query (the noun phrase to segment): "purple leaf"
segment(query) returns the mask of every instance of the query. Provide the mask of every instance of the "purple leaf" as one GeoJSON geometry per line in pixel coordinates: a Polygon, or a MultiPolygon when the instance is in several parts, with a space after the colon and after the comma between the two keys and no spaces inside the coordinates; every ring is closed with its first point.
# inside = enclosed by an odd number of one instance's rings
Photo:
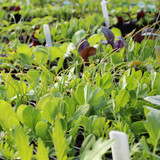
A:
{"type": "Polygon", "coordinates": [[[120,49],[123,48],[124,44],[121,40],[116,40],[114,44],[114,46],[116,49],[120,49]]]}
{"type": "Polygon", "coordinates": [[[76,44],[77,49],[78,47],[78,51],[80,54],[81,51],[87,47],[89,47],[89,42],[85,39],[83,39],[83,40],[76,44]]]}
{"type": "Polygon", "coordinates": [[[113,32],[109,29],[106,27],[102,26],[101,29],[108,43],[112,45],[113,49],[114,47],[114,37],[115,39],[113,32]]]}
{"type": "Polygon", "coordinates": [[[6,57],[8,56],[4,54],[0,54],[0,57],[6,57]]]}

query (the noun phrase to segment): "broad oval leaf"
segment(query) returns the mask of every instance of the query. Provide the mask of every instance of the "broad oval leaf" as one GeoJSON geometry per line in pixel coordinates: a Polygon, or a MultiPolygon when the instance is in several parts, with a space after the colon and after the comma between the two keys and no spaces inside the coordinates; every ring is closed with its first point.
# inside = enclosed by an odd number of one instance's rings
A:
{"type": "Polygon", "coordinates": [[[155,95],[157,96],[150,96],[143,98],[146,100],[152,103],[153,104],[160,105],[160,95],[155,95]]]}
{"type": "Polygon", "coordinates": [[[116,104],[115,108],[116,106],[115,110],[116,112],[120,111],[120,107],[124,107],[127,103],[129,100],[129,98],[130,96],[128,91],[124,89],[120,90],[120,91],[117,97],[116,98],[116,104]]]}
{"type": "Polygon", "coordinates": [[[1,125],[3,129],[8,129],[12,128],[12,125],[9,124],[10,121],[7,121],[12,117],[17,119],[16,113],[15,112],[11,105],[3,100],[0,100],[0,125],[1,125]]]}
{"type": "Polygon", "coordinates": [[[41,138],[41,139],[46,140],[50,139],[49,128],[48,124],[42,121],[39,121],[36,125],[35,129],[36,131],[36,135],[41,138]]]}
{"type": "Polygon", "coordinates": [[[23,110],[22,116],[23,122],[23,123],[30,128],[34,130],[35,130],[35,127],[37,123],[38,122],[42,120],[42,118],[40,110],[36,108],[31,107],[33,106],[29,106],[27,107],[23,110]]]}

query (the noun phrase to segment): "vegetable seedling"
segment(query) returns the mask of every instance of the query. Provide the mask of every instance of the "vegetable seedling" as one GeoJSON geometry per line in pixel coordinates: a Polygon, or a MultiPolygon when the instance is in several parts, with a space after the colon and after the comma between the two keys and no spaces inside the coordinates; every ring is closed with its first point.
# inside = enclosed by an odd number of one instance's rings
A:
{"type": "Polygon", "coordinates": [[[107,41],[107,42],[103,40],[102,39],[101,43],[106,45],[109,44],[111,45],[113,49],[117,49],[119,51],[123,46],[127,46],[127,44],[123,38],[121,37],[116,37],[119,39],[114,42],[115,37],[112,31],[106,27],[102,26],[101,29],[107,41]]]}
{"type": "Polygon", "coordinates": [[[88,41],[85,39],[83,39],[80,43],[76,45],[78,49],[78,51],[83,59],[84,59],[85,62],[88,62],[88,57],[94,55],[96,51],[96,48],[90,46],[88,41]]]}

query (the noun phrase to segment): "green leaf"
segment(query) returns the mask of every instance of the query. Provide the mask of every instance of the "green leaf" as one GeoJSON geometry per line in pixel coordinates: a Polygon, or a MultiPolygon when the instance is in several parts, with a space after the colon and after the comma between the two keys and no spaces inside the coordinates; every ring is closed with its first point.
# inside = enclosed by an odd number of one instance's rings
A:
{"type": "Polygon", "coordinates": [[[86,154],[84,153],[88,150],[90,150],[90,149],[96,141],[96,137],[93,135],[91,134],[87,136],[83,142],[81,148],[80,153],[81,155],[86,154]]]}
{"type": "Polygon", "coordinates": [[[88,40],[88,41],[90,45],[90,46],[94,46],[96,44],[100,42],[101,38],[101,36],[97,34],[95,34],[91,36],[88,40]]]}
{"type": "Polygon", "coordinates": [[[101,79],[100,82],[100,87],[103,89],[107,89],[111,87],[112,83],[113,79],[112,81],[112,77],[109,73],[105,73],[101,79]]]}
{"type": "Polygon", "coordinates": [[[39,72],[35,70],[31,69],[27,72],[26,77],[26,78],[28,82],[32,88],[33,90],[34,88],[35,87],[39,85],[40,77],[40,72],[39,72]]]}
{"type": "Polygon", "coordinates": [[[21,126],[20,125],[19,120],[15,117],[10,117],[8,120],[9,128],[13,128],[21,126]]]}
{"type": "Polygon", "coordinates": [[[118,64],[122,62],[122,60],[121,56],[119,52],[115,52],[112,56],[112,63],[114,64],[118,64]]]}
{"type": "Polygon", "coordinates": [[[23,123],[30,128],[34,130],[35,130],[35,127],[37,123],[38,122],[42,120],[41,111],[40,113],[39,109],[37,109],[31,106],[27,106],[29,107],[26,107],[23,111],[22,115],[23,123]]]}
{"type": "Polygon", "coordinates": [[[75,107],[75,103],[73,99],[67,96],[62,99],[68,104],[69,108],[67,115],[68,119],[72,117],[75,112],[76,108],[75,107]]]}
{"type": "Polygon", "coordinates": [[[104,92],[101,88],[92,88],[87,82],[87,84],[84,88],[84,94],[85,104],[90,104],[90,106],[94,106],[99,104],[103,98],[104,92]]]}
{"type": "Polygon", "coordinates": [[[104,117],[100,117],[96,119],[93,124],[94,132],[94,133],[97,137],[101,137],[103,135],[105,122],[105,118],[104,117]]]}
{"type": "Polygon", "coordinates": [[[133,77],[135,76],[131,75],[127,77],[126,80],[127,84],[126,89],[130,90],[128,91],[135,90],[138,84],[138,80],[133,77]]]}
{"type": "Polygon", "coordinates": [[[85,0],[78,0],[78,1],[81,5],[87,1],[85,0]]]}
{"type": "Polygon", "coordinates": [[[104,94],[104,90],[103,90],[100,88],[96,88],[92,90],[93,91],[89,93],[89,99],[88,104],[89,102],[90,106],[95,106],[101,103],[101,102],[104,97],[103,98],[104,94]]]}
{"type": "Polygon", "coordinates": [[[158,140],[160,139],[160,117],[159,119],[160,115],[160,110],[155,109],[153,110],[148,113],[146,119],[147,117],[147,120],[144,124],[144,125],[147,130],[149,134],[149,143],[150,143],[154,146],[154,150],[155,150],[158,144],[158,140]]]}
{"type": "Polygon", "coordinates": [[[157,96],[149,96],[145,98],[144,99],[152,103],[153,104],[160,105],[160,95],[155,95],[157,96]]]}
{"type": "Polygon", "coordinates": [[[48,153],[49,155],[49,150],[50,149],[46,148],[45,147],[42,140],[40,139],[38,139],[38,144],[37,151],[37,155],[36,156],[37,160],[49,160],[48,153]]]}
{"type": "Polygon", "coordinates": [[[144,122],[142,121],[137,121],[133,123],[132,122],[131,129],[134,133],[139,135],[147,133],[146,132],[146,130],[144,126],[144,122]]]}
{"type": "Polygon", "coordinates": [[[82,157],[79,159],[84,160],[102,160],[102,156],[106,153],[108,149],[110,149],[113,144],[114,144],[114,140],[104,140],[103,142],[102,138],[99,138],[92,146],[92,150],[91,148],[85,151],[84,155],[79,155],[82,157]]]}
{"type": "Polygon", "coordinates": [[[146,97],[147,93],[151,90],[150,89],[147,85],[148,84],[143,84],[138,90],[138,97],[141,98],[142,98],[146,97]]]}
{"type": "Polygon", "coordinates": [[[122,35],[121,36],[121,31],[117,28],[113,27],[111,30],[113,33],[115,37],[121,37],[122,35]]]}
{"type": "Polygon", "coordinates": [[[50,49],[50,55],[51,53],[50,61],[52,61],[56,59],[57,58],[63,57],[65,53],[66,52],[63,52],[60,48],[56,47],[52,47],[48,48],[50,49]]]}
{"type": "Polygon", "coordinates": [[[90,105],[89,104],[86,104],[82,105],[78,108],[73,116],[76,120],[77,119],[81,116],[84,116],[88,111],[90,107],[90,105]]]}
{"type": "Polygon", "coordinates": [[[70,130],[69,134],[72,139],[71,144],[70,142],[70,146],[73,147],[75,144],[75,142],[77,138],[77,136],[79,129],[81,119],[73,121],[72,120],[72,124],[73,124],[71,129],[70,130]]]}
{"type": "Polygon", "coordinates": [[[84,93],[84,89],[85,83],[84,85],[83,83],[79,85],[76,91],[76,96],[79,103],[81,105],[85,104],[84,93]]]}
{"type": "Polygon", "coordinates": [[[33,50],[33,54],[35,59],[35,63],[36,62],[39,64],[46,64],[49,58],[49,52],[47,47],[41,46],[36,46],[33,50]]]}
{"type": "Polygon", "coordinates": [[[15,144],[16,146],[21,159],[24,160],[30,160],[32,159],[33,147],[31,144],[29,147],[29,137],[25,135],[25,134],[22,128],[16,128],[14,134],[15,140],[15,144]]]}
{"type": "Polygon", "coordinates": [[[55,127],[52,135],[53,143],[55,148],[56,154],[58,160],[67,160],[68,145],[67,141],[65,137],[64,130],[63,132],[61,121],[57,118],[55,122],[55,127]]]}
{"type": "Polygon", "coordinates": [[[157,110],[158,109],[147,106],[144,106],[144,113],[146,117],[147,117],[147,116],[149,112],[154,111],[156,112],[157,110]]]}
{"type": "Polygon", "coordinates": [[[134,49],[134,42],[132,38],[131,38],[129,42],[128,49],[129,52],[132,52],[134,49]]]}
{"type": "Polygon", "coordinates": [[[134,6],[131,10],[131,15],[134,15],[137,11],[138,10],[138,6],[134,6]]]}
{"type": "Polygon", "coordinates": [[[86,130],[88,134],[93,134],[93,128],[94,130],[93,126],[94,122],[97,118],[97,116],[95,115],[93,115],[88,118],[87,116],[83,116],[80,118],[81,122],[81,126],[83,126],[86,130]]]}
{"type": "Polygon", "coordinates": [[[152,157],[153,160],[155,157],[156,160],[160,159],[160,156],[157,155],[151,152],[146,140],[144,136],[142,136],[142,138],[140,140],[140,144],[142,148],[145,152],[145,155],[144,155],[146,159],[148,156],[148,159],[152,157]]]}
{"type": "Polygon", "coordinates": [[[12,98],[19,95],[19,90],[20,92],[19,88],[20,90],[19,82],[15,80],[13,80],[10,76],[9,78],[8,76],[7,81],[5,84],[7,89],[7,95],[10,100],[12,100],[12,98]]]}
{"type": "Polygon", "coordinates": [[[156,89],[156,88],[160,87],[160,82],[159,84],[160,80],[160,73],[156,72],[152,72],[151,75],[151,83],[152,89],[156,89]]]}
{"type": "Polygon", "coordinates": [[[29,61],[32,57],[32,52],[30,47],[29,47],[25,44],[19,44],[17,48],[17,52],[18,54],[21,53],[25,56],[28,57],[29,61]]]}
{"type": "Polygon", "coordinates": [[[11,105],[3,100],[0,100],[0,125],[1,125],[3,129],[9,129],[13,127],[14,126],[9,123],[11,121],[8,121],[11,117],[16,118],[17,118],[14,110],[11,105]]]}
{"type": "Polygon", "coordinates": [[[31,59],[29,59],[29,58],[26,54],[22,53],[19,53],[18,55],[20,59],[23,63],[25,63],[29,65],[31,65],[31,59]]]}
{"type": "Polygon", "coordinates": [[[35,129],[36,131],[36,135],[41,138],[41,139],[46,140],[50,139],[49,132],[49,128],[48,124],[42,121],[39,121],[36,125],[35,129]]]}
{"type": "Polygon", "coordinates": [[[45,110],[44,109],[45,104],[49,101],[54,99],[54,96],[52,94],[48,93],[47,94],[40,98],[40,101],[39,99],[38,103],[36,107],[41,111],[45,110]]]}
{"type": "Polygon", "coordinates": [[[74,34],[72,38],[72,42],[75,44],[81,40],[85,38],[85,34],[86,34],[84,30],[80,30],[78,31],[74,34]]]}
{"type": "Polygon", "coordinates": [[[56,72],[58,75],[58,72],[62,67],[63,69],[63,65],[64,57],[62,55],[58,61],[58,63],[56,68],[56,72]]]}
{"type": "Polygon", "coordinates": [[[23,122],[22,116],[23,112],[23,110],[28,106],[26,105],[20,105],[18,108],[16,113],[18,117],[19,121],[23,122]]]}
{"type": "Polygon", "coordinates": [[[120,111],[120,107],[125,107],[125,106],[129,100],[129,98],[130,96],[128,91],[124,89],[120,90],[120,91],[117,97],[116,98],[116,103],[115,110],[116,112],[120,111]]]}
{"type": "Polygon", "coordinates": [[[59,109],[58,101],[57,100],[54,100],[46,102],[45,107],[44,105],[44,109],[42,113],[43,117],[44,118],[49,122],[52,124],[53,124],[56,117],[60,108],[59,109]]]}
{"type": "Polygon", "coordinates": [[[119,84],[118,88],[119,86],[119,89],[125,89],[127,85],[126,78],[126,77],[127,76],[123,75],[120,80],[119,84]]]}

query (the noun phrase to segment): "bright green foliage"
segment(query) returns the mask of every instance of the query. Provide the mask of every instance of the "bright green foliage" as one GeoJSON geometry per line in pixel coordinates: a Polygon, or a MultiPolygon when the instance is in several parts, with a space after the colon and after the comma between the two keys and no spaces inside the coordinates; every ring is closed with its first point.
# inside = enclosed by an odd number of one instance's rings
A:
{"type": "Polygon", "coordinates": [[[57,58],[63,57],[64,55],[63,49],[62,51],[59,47],[51,47],[50,49],[50,53],[51,59],[50,60],[52,61],[56,59],[57,58]]]}
{"type": "Polygon", "coordinates": [[[17,81],[15,80],[13,80],[9,75],[6,79],[6,83],[5,83],[7,94],[8,99],[12,100],[13,97],[18,96],[20,89],[19,91],[20,87],[19,85],[21,84],[17,81]]]}
{"type": "Polygon", "coordinates": [[[105,133],[105,118],[103,117],[98,117],[94,122],[92,126],[93,126],[94,130],[95,131],[93,131],[96,136],[99,137],[103,137],[105,133]]]}
{"type": "Polygon", "coordinates": [[[129,98],[130,96],[128,91],[124,89],[120,90],[120,91],[117,97],[116,98],[116,103],[115,110],[117,113],[120,109],[120,107],[125,107],[125,106],[129,100],[129,98]]]}
{"type": "Polygon", "coordinates": [[[39,121],[36,125],[35,129],[36,131],[36,135],[42,139],[45,140],[50,140],[49,128],[48,124],[42,121],[39,121]]]}
{"type": "Polygon", "coordinates": [[[158,87],[160,87],[159,78],[160,80],[160,73],[154,72],[152,72],[151,77],[151,83],[152,89],[154,89],[158,87]]]}
{"type": "Polygon", "coordinates": [[[44,118],[49,122],[52,124],[53,124],[56,117],[59,111],[59,109],[58,100],[54,100],[47,102],[44,107],[44,109],[42,113],[43,117],[44,118]]]}
{"type": "Polygon", "coordinates": [[[48,153],[49,155],[49,150],[50,149],[46,148],[45,147],[42,140],[40,138],[38,141],[37,154],[36,156],[37,160],[49,160],[48,153]]]}
{"type": "MultiPolygon", "coordinates": [[[[122,33],[116,26],[121,16],[125,22],[121,25],[125,31],[132,29],[132,27],[125,27],[129,25],[135,26],[145,24],[155,19],[155,14],[158,10],[158,0],[156,3],[156,8],[152,13],[146,12],[144,18],[137,19],[137,16],[140,11],[137,6],[138,0],[135,5],[131,2],[124,0],[122,2],[118,0],[108,1],[107,6],[110,18],[110,25],[114,25],[111,30],[114,35],[114,45],[107,44],[106,39],[101,29],[105,19],[102,14],[101,0],[67,0],[63,2],[58,0],[31,0],[31,5],[26,5],[22,0],[17,0],[16,3],[11,0],[4,0],[0,4],[0,29],[1,33],[0,38],[0,159],[45,160],[51,159],[66,160],[80,159],[85,160],[93,160],[108,159],[111,155],[110,148],[114,142],[108,140],[110,131],[115,130],[125,132],[128,136],[131,160],[155,160],[160,159],[160,132],[159,111],[160,101],[160,70],[158,53],[154,50],[160,46],[159,35],[159,30],[156,31],[157,36],[151,39],[147,35],[141,43],[136,42],[136,31],[130,32],[130,34],[122,33]],[[96,51],[94,55],[89,56],[87,64],[78,51],[77,43],[84,39],[88,40],[90,46],[95,47],[96,51]],[[46,40],[43,28],[43,24],[49,24],[52,42],[52,47],[45,47],[46,40]],[[118,50],[113,48],[121,41],[125,40],[124,46],[118,50]],[[14,11],[14,6],[20,6],[20,11],[14,11]],[[18,14],[20,14],[20,22],[15,22],[18,14]],[[137,24],[133,23],[136,18],[137,24]],[[55,7],[52,2],[56,3],[55,7]]],[[[144,11],[148,11],[148,6],[151,2],[148,0],[144,11]]],[[[86,50],[86,55],[91,53],[91,48],[86,50]]],[[[155,25],[150,26],[146,26],[156,29],[155,25]]],[[[86,43],[81,49],[89,46],[86,43]]]]}
{"type": "Polygon", "coordinates": [[[160,138],[160,118],[159,120],[160,115],[160,111],[156,109],[152,110],[146,115],[147,121],[144,123],[145,127],[147,130],[149,134],[149,137],[148,142],[154,146],[153,154],[154,153],[156,152],[156,147],[158,146],[158,142],[160,138]]]}
{"type": "Polygon", "coordinates": [[[82,151],[83,151],[82,154],[83,152],[81,159],[84,160],[92,159],[93,160],[98,160],[96,159],[102,160],[102,157],[106,152],[114,143],[114,141],[112,140],[104,140],[104,142],[102,138],[101,138],[96,141],[95,140],[94,138],[89,135],[85,140],[83,144],[82,151]],[[91,148],[92,146],[92,150],[91,148]]]}
{"type": "Polygon", "coordinates": [[[4,157],[6,160],[15,159],[18,157],[14,154],[14,150],[8,145],[10,144],[4,143],[6,144],[1,143],[0,146],[0,155],[4,157]]]}
{"type": "Polygon", "coordinates": [[[39,64],[46,64],[48,59],[49,59],[48,50],[48,49],[42,46],[37,46],[35,49],[34,47],[33,54],[35,58],[34,60],[37,64],[41,65],[39,64]]]}
{"type": "Polygon", "coordinates": [[[68,149],[68,144],[66,139],[65,134],[62,128],[62,125],[60,119],[56,118],[55,127],[53,131],[52,137],[54,146],[55,146],[56,155],[58,160],[67,160],[67,154],[69,147],[68,149]]]}
{"type": "Polygon", "coordinates": [[[138,121],[134,122],[131,126],[131,128],[134,133],[139,135],[142,134],[146,133],[146,130],[144,126],[144,122],[142,121],[138,121]]]}
{"type": "Polygon", "coordinates": [[[103,99],[104,91],[100,89],[102,88],[92,88],[89,84],[85,85],[84,84],[80,84],[77,89],[76,92],[76,97],[80,105],[81,104],[90,104],[91,106],[96,105],[98,105],[101,101],[103,99]]]}
{"type": "Polygon", "coordinates": [[[97,86],[101,87],[103,89],[109,89],[111,87],[113,79],[112,81],[112,77],[111,74],[107,73],[106,73],[101,77],[103,78],[97,78],[97,83],[96,81],[97,85],[97,86]]]}
{"type": "Polygon", "coordinates": [[[16,148],[17,146],[18,154],[19,154],[21,159],[26,160],[31,160],[33,152],[33,148],[32,144],[30,147],[29,144],[29,137],[25,135],[24,130],[21,128],[16,128],[14,134],[15,142],[16,148]]]}
{"type": "Polygon", "coordinates": [[[148,85],[144,83],[142,86],[139,86],[138,90],[139,88],[138,92],[138,96],[139,98],[143,98],[147,96],[147,95],[150,90],[148,86],[146,86],[148,85]]]}
{"type": "Polygon", "coordinates": [[[121,37],[121,31],[117,28],[113,27],[111,30],[114,34],[115,37],[121,37]]]}
{"type": "Polygon", "coordinates": [[[84,91],[84,87],[85,85],[84,84],[80,84],[77,88],[76,93],[76,97],[79,104],[81,105],[85,104],[84,91]]]}
{"type": "Polygon", "coordinates": [[[87,112],[89,110],[90,106],[89,104],[83,104],[85,105],[81,105],[76,111],[73,117],[76,119],[77,119],[81,116],[84,116],[87,112]]]}
{"type": "Polygon", "coordinates": [[[19,44],[17,48],[18,57],[19,57],[22,62],[26,64],[31,65],[32,53],[32,52],[30,48],[31,47],[29,47],[25,44],[19,44]]]}
{"type": "Polygon", "coordinates": [[[19,120],[19,121],[23,122],[22,116],[24,109],[28,106],[26,105],[20,105],[18,108],[16,113],[19,120]]]}
{"type": "Polygon", "coordinates": [[[22,115],[23,123],[34,131],[35,129],[35,127],[37,123],[38,122],[42,120],[42,117],[40,112],[39,109],[34,108],[31,106],[27,106],[29,107],[26,107],[23,111],[22,115]]]}
{"type": "Polygon", "coordinates": [[[85,38],[85,34],[86,34],[84,30],[80,30],[76,32],[72,38],[72,42],[75,44],[80,40],[81,40],[85,38]]]}
{"type": "Polygon", "coordinates": [[[17,118],[17,117],[14,110],[11,105],[3,100],[0,100],[0,124],[2,127],[2,128],[6,129],[10,129],[17,125],[18,125],[16,120],[14,122],[16,123],[11,123],[10,119],[12,118],[16,119],[17,118]]]}
{"type": "Polygon", "coordinates": [[[128,89],[128,91],[135,90],[138,84],[138,80],[132,75],[131,75],[127,77],[126,80],[127,84],[126,89],[128,89]]]}
{"type": "Polygon", "coordinates": [[[68,118],[71,118],[75,112],[76,107],[75,109],[75,103],[73,99],[67,96],[62,99],[67,103],[69,107],[67,115],[68,118]]]}
{"type": "Polygon", "coordinates": [[[94,135],[91,134],[87,136],[84,141],[81,148],[81,152],[80,150],[82,157],[83,155],[87,150],[91,150],[90,149],[93,145],[95,143],[96,139],[94,135]]]}
{"type": "Polygon", "coordinates": [[[99,43],[100,39],[101,41],[101,36],[97,34],[95,34],[91,36],[88,40],[88,41],[90,45],[90,46],[94,46],[95,44],[99,43]]]}
{"type": "Polygon", "coordinates": [[[36,107],[41,111],[45,110],[44,109],[45,104],[51,100],[55,99],[53,98],[55,97],[51,94],[47,94],[43,96],[43,98],[42,96],[38,102],[37,106],[36,107]]]}
{"type": "Polygon", "coordinates": [[[39,85],[40,76],[40,73],[38,71],[34,70],[33,71],[32,69],[28,71],[26,75],[26,78],[28,82],[30,85],[31,89],[35,89],[33,88],[39,85]]]}
{"type": "Polygon", "coordinates": [[[155,95],[157,96],[150,96],[145,98],[145,100],[149,101],[153,104],[160,105],[160,95],[155,95]]]}

